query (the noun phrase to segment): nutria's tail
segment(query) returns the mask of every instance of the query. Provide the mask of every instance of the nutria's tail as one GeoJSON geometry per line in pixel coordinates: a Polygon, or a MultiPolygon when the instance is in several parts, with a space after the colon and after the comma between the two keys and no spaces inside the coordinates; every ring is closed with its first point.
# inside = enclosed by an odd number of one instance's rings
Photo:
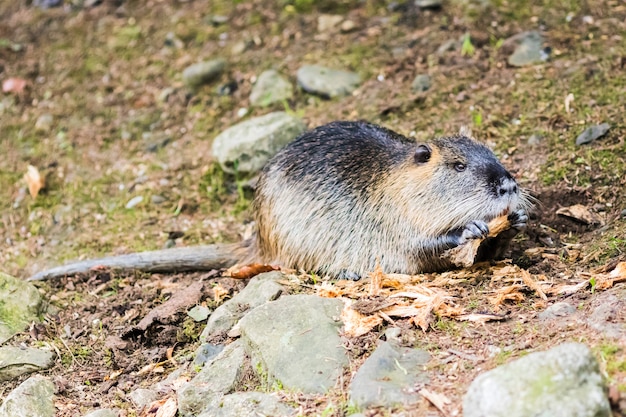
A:
{"type": "Polygon", "coordinates": [[[231,244],[221,244],[174,248],[121,255],[89,260],[73,262],[65,265],[52,268],[38,273],[27,279],[31,281],[51,279],[64,276],[87,273],[91,270],[101,268],[124,271],[161,272],[196,271],[217,269],[229,267],[247,257],[250,251],[251,242],[247,240],[239,243],[231,244]]]}

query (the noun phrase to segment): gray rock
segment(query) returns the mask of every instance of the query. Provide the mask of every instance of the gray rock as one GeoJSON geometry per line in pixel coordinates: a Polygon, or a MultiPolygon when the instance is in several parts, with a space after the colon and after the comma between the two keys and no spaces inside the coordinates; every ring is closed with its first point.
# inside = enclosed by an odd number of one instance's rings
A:
{"type": "Polygon", "coordinates": [[[541,135],[537,134],[532,134],[527,141],[528,145],[533,146],[539,145],[543,140],[543,138],[541,135]]]}
{"type": "Polygon", "coordinates": [[[0,314],[0,344],[4,343],[16,333],[26,329],[32,321],[38,321],[38,316],[42,309],[42,300],[37,288],[30,283],[0,272],[0,314]]]}
{"type": "Polygon", "coordinates": [[[576,311],[576,307],[568,303],[564,302],[558,302],[548,307],[544,312],[539,313],[538,318],[541,320],[550,320],[555,319],[560,317],[564,317],[572,314],[576,311]]]}
{"type": "Polygon", "coordinates": [[[29,348],[22,349],[18,347],[8,346],[4,346],[0,348],[0,381],[5,381],[13,379],[21,375],[38,371],[43,369],[47,369],[52,366],[54,354],[48,350],[29,348]]]}
{"type": "Polygon", "coordinates": [[[228,394],[232,392],[239,381],[244,371],[245,353],[241,341],[238,340],[225,347],[223,351],[212,361],[207,363],[197,375],[188,383],[182,386],[178,392],[178,396],[179,412],[184,416],[195,416],[202,412],[211,405],[212,401],[221,398],[224,394],[228,394]]]}
{"type": "Polygon", "coordinates": [[[158,393],[151,389],[140,388],[129,392],[128,397],[136,408],[140,411],[146,406],[150,404],[158,399],[158,393]]]}
{"type": "Polygon", "coordinates": [[[119,410],[115,409],[100,409],[91,412],[85,415],[84,417],[118,417],[119,415],[119,410]]]}
{"type": "Polygon", "coordinates": [[[187,312],[187,315],[193,319],[194,321],[198,322],[206,320],[208,318],[211,311],[206,306],[196,305],[187,312]]]}
{"type": "Polygon", "coordinates": [[[35,125],[35,130],[42,132],[48,132],[51,130],[53,123],[53,116],[50,114],[41,114],[37,119],[35,125]]]}
{"type": "Polygon", "coordinates": [[[222,59],[216,59],[208,61],[202,62],[191,65],[184,70],[182,76],[183,82],[188,86],[192,88],[196,88],[202,85],[210,82],[218,77],[223,71],[226,65],[226,61],[222,59]]]}
{"type": "Polygon", "coordinates": [[[295,411],[293,408],[281,403],[275,395],[257,392],[238,392],[223,397],[205,410],[199,417],[238,417],[261,416],[273,416],[280,417],[293,415],[295,411]]]}
{"type": "Polygon", "coordinates": [[[41,376],[37,375],[29,378],[8,394],[0,408],[0,417],[15,417],[19,416],[38,417],[54,417],[56,412],[54,404],[54,398],[55,386],[50,380],[41,376]]]}
{"type": "Polygon", "coordinates": [[[246,287],[231,299],[227,301],[215,310],[210,316],[206,327],[200,336],[200,340],[204,341],[222,337],[249,311],[267,302],[278,298],[285,288],[275,281],[285,277],[282,273],[275,271],[258,275],[250,280],[246,287]]]}
{"type": "Polygon", "coordinates": [[[168,200],[164,197],[160,195],[151,195],[151,203],[157,205],[164,203],[164,202],[168,200]]]}
{"type": "Polygon", "coordinates": [[[415,4],[418,8],[425,9],[437,9],[441,7],[442,5],[442,1],[440,0],[415,0],[415,4]]]}
{"type": "Polygon", "coordinates": [[[250,119],[235,125],[225,130],[215,138],[212,148],[213,154],[225,172],[235,173],[235,165],[239,172],[254,173],[261,169],[273,155],[307,129],[301,119],[283,112],[274,112],[262,116],[250,119]]]}
{"type": "Polygon", "coordinates": [[[596,361],[589,349],[584,345],[576,343],[565,343],[544,352],[536,352],[480,375],[472,383],[463,400],[463,416],[468,417],[525,417],[529,416],[546,417],[607,417],[611,415],[610,407],[605,391],[605,386],[596,361]]]}
{"type": "Polygon", "coordinates": [[[622,210],[620,214],[622,218],[626,218],[626,209],[622,210]]]}
{"type": "Polygon", "coordinates": [[[318,17],[317,28],[318,32],[327,32],[331,31],[337,27],[344,19],[342,15],[335,15],[323,14],[318,17]]]}
{"type": "Polygon", "coordinates": [[[415,92],[424,92],[428,90],[431,86],[431,78],[429,75],[425,74],[421,74],[416,76],[412,84],[412,90],[415,92]]]}
{"type": "Polygon", "coordinates": [[[446,52],[453,51],[459,49],[461,44],[458,40],[454,39],[449,39],[438,47],[437,52],[436,50],[437,55],[442,55],[446,53],[446,52]]]}
{"type": "Polygon", "coordinates": [[[592,126],[584,130],[576,139],[576,145],[581,145],[589,143],[604,136],[610,129],[610,125],[607,123],[603,123],[601,124],[592,126]]]}
{"type": "Polygon", "coordinates": [[[342,346],[339,331],[341,324],[339,318],[344,304],[341,300],[301,294],[282,297],[276,301],[266,303],[248,313],[239,323],[241,339],[254,362],[259,363],[266,369],[268,378],[281,384],[285,389],[299,391],[306,393],[323,393],[334,386],[348,360],[345,350],[342,346]]]}
{"type": "Polygon", "coordinates": [[[626,300],[619,298],[612,294],[605,293],[600,295],[593,303],[591,311],[586,320],[588,326],[595,330],[600,332],[606,337],[614,339],[622,339],[626,334],[626,327],[623,322],[617,319],[622,311],[626,310],[626,300]]]}
{"type": "Polygon", "coordinates": [[[194,366],[200,366],[204,365],[207,361],[211,360],[224,350],[224,345],[218,344],[203,343],[200,347],[196,350],[194,360],[193,362],[194,366]]]}
{"type": "Polygon", "coordinates": [[[520,67],[541,62],[546,60],[547,56],[543,50],[543,46],[544,38],[538,31],[528,31],[513,36],[505,41],[505,43],[512,43],[518,45],[508,59],[508,63],[513,66],[520,67]]]}
{"type": "Polygon", "coordinates": [[[297,72],[297,79],[298,83],[302,89],[310,93],[316,94],[328,98],[333,98],[350,94],[361,84],[361,79],[358,74],[341,70],[332,69],[317,65],[306,65],[299,68],[297,72]]]}
{"type": "Polygon", "coordinates": [[[139,195],[141,196],[136,196],[129,200],[126,205],[125,208],[128,209],[132,209],[134,208],[142,202],[143,202],[143,196],[139,195]]]}
{"type": "Polygon", "coordinates": [[[358,408],[377,407],[389,407],[415,404],[422,399],[415,391],[415,386],[429,382],[423,367],[431,356],[423,350],[398,346],[390,342],[383,342],[362,365],[355,375],[350,386],[350,399],[358,408]]]}
{"type": "Polygon", "coordinates": [[[279,74],[276,70],[270,69],[260,74],[252,89],[250,96],[250,103],[252,106],[263,107],[267,106],[273,103],[280,102],[291,99],[293,96],[293,87],[291,83],[279,74]]]}

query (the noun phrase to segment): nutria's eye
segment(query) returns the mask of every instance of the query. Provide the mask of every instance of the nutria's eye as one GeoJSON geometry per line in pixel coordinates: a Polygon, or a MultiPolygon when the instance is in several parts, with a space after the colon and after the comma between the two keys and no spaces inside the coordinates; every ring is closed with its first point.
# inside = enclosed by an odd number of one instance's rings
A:
{"type": "Polygon", "coordinates": [[[414,159],[417,164],[422,164],[428,162],[431,156],[431,151],[429,147],[425,145],[419,145],[415,151],[414,158],[414,159]]]}
{"type": "Polygon", "coordinates": [[[465,170],[466,169],[466,165],[465,164],[460,162],[456,162],[455,164],[454,162],[454,167],[456,171],[461,172],[465,170]]]}

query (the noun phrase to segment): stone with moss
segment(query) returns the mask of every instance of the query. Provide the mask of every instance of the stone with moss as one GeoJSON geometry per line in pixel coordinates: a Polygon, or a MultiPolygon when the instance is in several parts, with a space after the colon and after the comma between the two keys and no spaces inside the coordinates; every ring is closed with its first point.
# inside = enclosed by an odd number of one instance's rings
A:
{"type": "Polygon", "coordinates": [[[250,96],[250,105],[258,107],[265,107],[277,102],[281,102],[289,100],[293,97],[293,87],[291,83],[277,72],[276,70],[270,69],[260,74],[252,89],[250,96]]]}
{"type": "Polygon", "coordinates": [[[42,300],[37,288],[30,283],[0,272],[0,344],[4,343],[16,333],[20,332],[27,328],[32,321],[36,321],[42,309],[42,300]]]}

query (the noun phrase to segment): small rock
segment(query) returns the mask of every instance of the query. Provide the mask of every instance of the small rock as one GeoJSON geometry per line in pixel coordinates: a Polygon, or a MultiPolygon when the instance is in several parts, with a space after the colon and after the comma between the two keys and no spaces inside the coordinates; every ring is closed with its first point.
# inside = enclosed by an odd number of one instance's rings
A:
{"type": "Polygon", "coordinates": [[[416,76],[412,84],[412,90],[415,92],[424,92],[428,90],[431,86],[431,78],[429,75],[425,74],[421,74],[416,76]]]}
{"type": "Polygon", "coordinates": [[[601,124],[592,126],[584,130],[576,139],[576,145],[581,145],[593,142],[593,141],[602,137],[610,130],[610,125],[607,123],[603,123],[601,124]]]}
{"type": "Polygon", "coordinates": [[[356,23],[354,21],[350,20],[343,21],[340,27],[341,32],[346,33],[350,32],[356,29],[357,27],[356,23]]]}
{"type": "Polygon", "coordinates": [[[611,294],[603,294],[595,300],[594,300],[590,314],[586,317],[586,322],[589,327],[601,333],[604,337],[614,339],[622,339],[626,334],[626,330],[623,323],[617,319],[622,311],[626,310],[626,300],[617,297],[611,294]]]}
{"type": "Polygon", "coordinates": [[[323,14],[318,17],[317,30],[321,33],[329,31],[333,29],[337,26],[343,21],[343,17],[339,15],[333,15],[323,14]]]}
{"type": "Polygon", "coordinates": [[[250,96],[250,103],[252,106],[263,107],[267,106],[273,103],[280,102],[291,99],[293,96],[293,88],[291,83],[283,77],[275,70],[271,69],[260,74],[252,89],[250,96]]]}
{"type": "Polygon", "coordinates": [[[225,334],[249,311],[269,301],[277,299],[284,290],[283,286],[275,281],[285,278],[282,273],[276,271],[260,274],[251,279],[244,289],[220,306],[211,314],[206,327],[200,336],[200,340],[204,341],[216,338],[221,338],[225,334]]]}
{"type": "Polygon", "coordinates": [[[626,218],[626,209],[622,210],[620,214],[622,218],[626,218]]]}
{"type": "Polygon", "coordinates": [[[158,393],[152,389],[139,388],[129,393],[128,396],[131,401],[139,411],[154,401],[158,400],[158,393]]]}
{"type": "Polygon", "coordinates": [[[4,343],[16,333],[24,330],[34,321],[38,321],[38,317],[42,309],[42,300],[39,292],[36,287],[30,283],[0,272],[0,344],[4,343]]]}
{"type": "Polygon", "coordinates": [[[21,375],[41,370],[50,368],[53,363],[54,353],[48,350],[33,348],[22,348],[10,346],[2,346],[0,349],[0,381],[6,381],[11,380],[21,375]]]}
{"type": "Polygon", "coordinates": [[[361,84],[361,77],[356,73],[332,69],[317,65],[306,65],[299,68],[297,75],[297,79],[298,83],[302,89],[310,93],[316,94],[328,98],[332,98],[351,94],[361,84]]]}
{"type": "Polygon", "coordinates": [[[253,44],[253,42],[249,41],[242,40],[237,42],[231,47],[231,54],[234,55],[240,55],[250,48],[253,44]]]}
{"type": "Polygon", "coordinates": [[[238,89],[238,85],[236,81],[230,81],[226,83],[219,85],[216,89],[216,93],[220,96],[227,96],[231,95],[238,89]]]}
{"type": "Polygon", "coordinates": [[[216,345],[208,343],[204,343],[195,351],[195,357],[193,362],[194,366],[203,366],[205,363],[214,358],[223,351],[225,345],[216,345]]]}
{"type": "Polygon", "coordinates": [[[211,17],[211,23],[217,26],[222,25],[228,22],[229,19],[228,16],[220,15],[214,15],[212,16],[211,17]]]}
{"type": "Polygon", "coordinates": [[[192,88],[196,88],[217,78],[223,71],[226,65],[226,61],[222,59],[213,60],[197,63],[186,68],[183,72],[182,77],[185,84],[192,88]]]}
{"type": "Polygon", "coordinates": [[[348,358],[339,335],[341,324],[338,320],[344,305],[341,300],[301,294],[284,296],[275,301],[266,303],[252,310],[240,320],[238,325],[241,331],[241,339],[254,363],[260,364],[266,371],[266,375],[274,381],[278,381],[286,390],[300,391],[304,393],[324,393],[335,385],[344,368],[348,363],[348,358]]]}
{"type": "Polygon", "coordinates": [[[119,410],[113,409],[100,409],[91,412],[85,415],[84,417],[118,417],[119,415],[119,410]]]}
{"type": "Polygon", "coordinates": [[[223,397],[205,410],[199,417],[238,417],[261,416],[285,417],[294,415],[295,410],[290,406],[281,403],[275,394],[256,392],[237,392],[223,397]]]}
{"type": "Polygon", "coordinates": [[[542,142],[543,138],[541,135],[537,134],[532,134],[527,141],[528,145],[533,146],[539,145],[542,142]]]}
{"type": "Polygon", "coordinates": [[[32,416],[33,417],[54,417],[56,410],[54,404],[54,399],[55,385],[47,378],[37,375],[29,378],[8,394],[0,408],[0,417],[32,416]]]}
{"type": "Polygon", "coordinates": [[[50,8],[59,7],[63,4],[63,0],[33,0],[32,5],[36,7],[38,7],[45,10],[50,8]]]}
{"type": "Polygon", "coordinates": [[[210,405],[213,400],[221,398],[222,395],[232,392],[244,371],[245,354],[241,340],[237,340],[226,347],[214,360],[205,364],[201,371],[188,383],[182,386],[178,393],[178,402],[181,415],[186,416],[198,415],[204,411],[210,405]]]}
{"type": "Polygon", "coordinates": [[[610,405],[606,396],[604,382],[597,363],[590,350],[584,345],[576,343],[565,343],[544,352],[533,353],[480,375],[472,382],[463,400],[463,417],[516,417],[539,416],[562,417],[580,416],[609,417],[611,413],[610,405]]]}
{"type": "Polygon", "coordinates": [[[454,39],[450,39],[445,42],[439,46],[436,52],[437,55],[442,55],[446,53],[446,52],[453,51],[459,49],[461,44],[458,40],[454,39]]]}
{"type": "Polygon", "coordinates": [[[564,317],[572,314],[576,311],[576,307],[568,303],[564,302],[558,302],[548,307],[545,311],[541,312],[538,316],[540,320],[550,320],[555,319],[560,317],[564,317]]]}
{"type": "Polygon", "coordinates": [[[508,58],[508,63],[513,66],[520,67],[545,61],[547,58],[543,49],[544,38],[538,31],[530,31],[515,35],[504,42],[506,44],[515,44],[517,45],[514,51],[508,58]]]}
{"type": "Polygon", "coordinates": [[[164,203],[164,202],[168,200],[164,197],[160,195],[151,195],[151,203],[157,205],[164,203]]]}
{"type": "Polygon", "coordinates": [[[442,0],[415,0],[414,5],[421,9],[437,9],[441,8],[442,4],[442,0]]]}
{"type": "Polygon", "coordinates": [[[127,202],[127,203],[125,207],[127,209],[132,209],[142,202],[143,200],[143,196],[136,196],[127,202]]]}
{"type": "Polygon", "coordinates": [[[414,386],[428,382],[428,377],[423,369],[431,356],[425,351],[413,348],[399,347],[393,342],[383,342],[370,356],[359,369],[353,378],[350,388],[350,399],[358,408],[379,407],[409,406],[421,401],[421,397],[413,391],[414,386]]]}
{"type": "Polygon", "coordinates": [[[258,117],[249,119],[233,126],[220,133],[214,140],[212,148],[213,155],[220,164],[223,170],[230,173],[234,173],[235,169],[240,172],[253,173],[261,169],[273,155],[307,129],[301,119],[283,112],[274,112],[258,117]]]}
{"type": "Polygon", "coordinates": [[[48,132],[51,130],[53,123],[53,116],[50,114],[41,114],[37,119],[35,125],[35,130],[42,132],[48,132]]]}
{"type": "Polygon", "coordinates": [[[198,322],[206,320],[208,318],[211,311],[210,309],[204,306],[198,305],[196,305],[187,312],[187,315],[193,319],[194,321],[198,322]]]}

